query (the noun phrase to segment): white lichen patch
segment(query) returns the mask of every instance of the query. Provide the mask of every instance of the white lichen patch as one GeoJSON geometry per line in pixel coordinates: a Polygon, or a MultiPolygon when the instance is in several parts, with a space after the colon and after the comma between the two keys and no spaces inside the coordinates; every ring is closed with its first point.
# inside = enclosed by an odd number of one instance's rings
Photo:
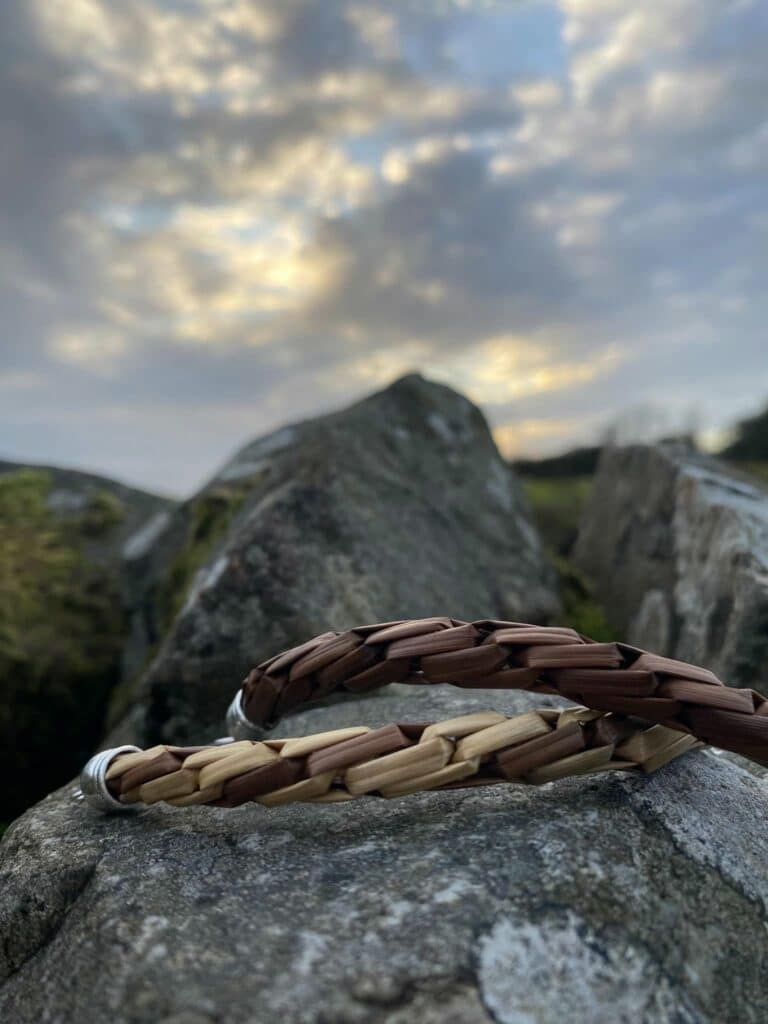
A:
{"type": "Polygon", "coordinates": [[[298,974],[305,976],[311,974],[316,965],[321,964],[331,952],[330,945],[327,938],[315,931],[303,931],[297,936],[298,944],[298,951],[293,963],[294,968],[298,974]]]}
{"type": "Polygon", "coordinates": [[[427,418],[427,422],[432,429],[441,439],[447,443],[455,443],[457,439],[456,433],[446,419],[438,413],[431,413],[427,418]]]}
{"type": "MultiPolygon", "coordinates": [[[[511,473],[509,469],[497,458],[491,458],[488,463],[488,471],[486,487],[489,494],[506,512],[513,512],[515,505],[511,473]]],[[[538,534],[535,538],[538,542],[538,534]]]]}
{"type": "Polygon", "coordinates": [[[229,565],[229,558],[225,555],[221,555],[211,566],[203,566],[195,573],[180,614],[184,615],[193,609],[202,593],[215,587],[226,571],[229,565]]]}
{"type": "Polygon", "coordinates": [[[562,1024],[566,1021],[606,1024],[650,1022],[657,1024],[677,1024],[694,1019],[680,1003],[666,977],[645,951],[626,941],[604,941],[571,911],[538,921],[502,918],[480,942],[479,981],[483,1001],[500,1024],[562,1024]]]}
{"type": "Polygon", "coordinates": [[[431,902],[438,904],[451,904],[459,902],[465,897],[477,892],[477,887],[467,880],[460,877],[457,877],[448,882],[443,888],[439,889],[432,895],[431,902]]]}
{"type": "Polygon", "coordinates": [[[262,471],[269,461],[264,458],[252,460],[238,460],[230,464],[220,471],[216,478],[218,482],[230,482],[256,476],[262,471]]]}
{"type": "Polygon", "coordinates": [[[248,446],[237,454],[217,475],[217,481],[227,482],[256,475],[264,468],[268,461],[267,456],[272,455],[288,447],[295,441],[297,432],[295,427],[289,426],[281,429],[248,446]]]}
{"type": "Polygon", "coordinates": [[[128,537],[124,544],[122,552],[123,558],[127,560],[135,560],[147,554],[166,527],[170,521],[171,516],[169,510],[162,510],[149,518],[141,527],[128,537]]]}

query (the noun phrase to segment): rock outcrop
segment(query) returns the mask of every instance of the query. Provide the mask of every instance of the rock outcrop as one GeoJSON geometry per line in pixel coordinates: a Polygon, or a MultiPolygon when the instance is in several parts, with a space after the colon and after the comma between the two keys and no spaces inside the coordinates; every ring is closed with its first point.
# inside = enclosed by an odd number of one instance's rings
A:
{"type": "Polygon", "coordinates": [[[70,470],[0,462],[0,772],[5,782],[0,793],[0,822],[10,818],[74,773],[102,735],[108,695],[120,677],[122,652],[129,621],[123,590],[123,548],[157,515],[167,515],[172,502],[105,478],[70,470]]]}
{"type": "Polygon", "coordinates": [[[362,622],[443,613],[466,619],[491,616],[547,621],[559,608],[555,575],[543,550],[517,479],[499,455],[481,412],[461,394],[410,375],[344,411],[282,429],[243,448],[200,493],[177,509],[155,542],[135,551],[136,578],[154,580],[145,599],[143,635],[130,659],[139,663],[155,638],[166,637],[151,665],[134,686],[123,689],[113,715],[121,720],[112,737],[142,742],[210,738],[222,732],[222,713],[247,670],[267,656],[327,629],[343,629],[362,622]]]}
{"type": "Polygon", "coordinates": [[[768,659],[768,490],[737,475],[715,461],[696,454],[679,444],[605,449],[583,518],[573,557],[577,566],[590,577],[616,631],[632,643],[687,661],[705,664],[731,685],[765,688],[768,659]]]}
{"type": "MultiPolygon", "coordinates": [[[[763,781],[709,752],[694,752],[649,777],[614,774],[565,780],[542,788],[497,787],[332,805],[300,805],[271,810],[251,804],[237,809],[153,807],[134,817],[101,817],[72,800],[69,787],[52,795],[13,824],[0,846],[0,1020],[21,1024],[264,1024],[282,1020],[298,1024],[492,1024],[560,1024],[564,1021],[646,1024],[758,1024],[768,1017],[765,965],[768,954],[768,794],[763,781]]],[[[282,736],[361,722],[422,721],[477,709],[477,694],[436,686],[311,710],[283,723],[282,736]]],[[[507,713],[548,702],[528,693],[496,693],[494,705],[507,713]]]]}

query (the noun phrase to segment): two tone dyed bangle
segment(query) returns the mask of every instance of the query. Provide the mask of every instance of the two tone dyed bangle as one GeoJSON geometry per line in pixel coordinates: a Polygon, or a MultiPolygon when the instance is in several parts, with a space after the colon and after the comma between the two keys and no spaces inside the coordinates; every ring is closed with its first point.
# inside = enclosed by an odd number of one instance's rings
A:
{"type": "Polygon", "coordinates": [[[81,790],[87,801],[102,810],[127,810],[162,801],[177,806],[207,804],[232,807],[253,801],[270,807],[292,802],[332,803],[367,796],[394,798],[422,791],[514,783],[538,785],[568,776],[616,770],[651,772],[698,745],[712,744],[768,766],[768,699],[752,690],[727,688],[711,671],[619,643],[597,643],[571,629],[492,620],[468,623],[446,617],[375,624],[320,636],[270,659],[251,671],[226,714],[231,737],[201,747],[156,746],[146,750],[128,746],[103,751],[88,762],[81,777],[81,790]],[[561,710],[545,708],[510,717],[486,710],[434,723],[394,723],[375,730],[364,725],[295,738],[269,739],[266,734],[284,715],[339,691],[360,694],[393,682],[426,685],[446,683],[465,688],[516,689],[561,696],[582,705],[561,710]]]}

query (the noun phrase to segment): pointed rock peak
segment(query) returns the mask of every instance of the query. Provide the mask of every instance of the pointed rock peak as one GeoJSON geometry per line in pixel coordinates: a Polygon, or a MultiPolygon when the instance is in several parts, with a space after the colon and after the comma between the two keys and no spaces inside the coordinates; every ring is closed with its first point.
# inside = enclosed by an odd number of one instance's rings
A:
{"type": "Polygon", "coordinates": [[[243,449],[211,483],[180,509],[153,562],[159,582],[173,588],[154,613],[157,635],[166,637],[157,658],[126,699],[144,705],[142,739],[196,734],[210,725],[223,696],[252,666],[278,650],[327,629],[343,629],[357,622],[423,616],[447,609],[459,618],[546,619],[559,609],[555,576],[534,528],[515,476],[500,456],[480,411],[456,391],[412,374],[341,411],[280,429],[243,449]]]}
{"type": "Polygon", "coordinates": [[[484,454],[497,453],[488,425],[480,409],[464,395],[448,386],[429,379],[418,373],[410,373],[395,380],[383,389],[368,396],[332,417],[336,424],[346,421],[351,425],[369,427],[402,439],[419,437],[432,443],[436,440],[444,449],[477,446],[478,452],[484,454]]]}

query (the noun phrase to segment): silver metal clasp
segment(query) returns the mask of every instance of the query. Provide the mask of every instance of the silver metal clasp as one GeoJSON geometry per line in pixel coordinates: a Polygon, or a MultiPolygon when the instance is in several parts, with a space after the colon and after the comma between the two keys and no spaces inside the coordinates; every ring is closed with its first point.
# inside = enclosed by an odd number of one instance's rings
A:
{"type": "Polygon", "coordinates": [[[257,740],[266,735],[266,731],[253,723],[246,716],[242,706],[242,689],[237,691],[226,713],[226,726],[230,736],[236,740],[257,740]]]}
{"type": "Polygon", "coordinates": [[[143,805],[122,803],[111,794],[106,783],[106,775],[109,765],[116,756],[123,753],[140,752],[141,748],[133,745],[124,745],[102,751],[93,756],[85,765],[79,778],[80,786],[72,793],[75,800],[82,801],[102,812],[130,812],[140,809],[143,805]]]}

